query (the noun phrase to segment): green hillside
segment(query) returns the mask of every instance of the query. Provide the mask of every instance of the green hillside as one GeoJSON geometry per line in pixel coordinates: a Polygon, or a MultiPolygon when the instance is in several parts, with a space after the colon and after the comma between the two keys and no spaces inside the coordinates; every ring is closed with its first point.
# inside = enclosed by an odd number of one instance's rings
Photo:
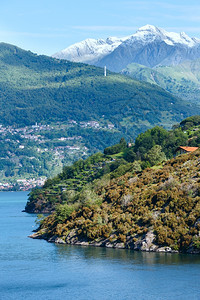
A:
{"type": "Polygon", "coordinates": [[[12,189],[13,183],[16,188],[17,180],[41,177],[52,176],[61,171],[63,166],[72,163],[76,160],[87,156],[115,143],[123,136],[128,140],[133,139],[140,133],[156,125],[162,125],[166,128],[170,128],[175,123],[186,117],[199,112],[199,108],[171,95],[158,86],[134,80],[128,77],[109,72],[105,78],[103,69],[83,64],[54,59],[46,56],[39,56],[33,53],[8,44],[0,43],[0,126],[0,145],[1,151],[0,156],[1,160],[0,169],[0,183],[4,184],[1,189],[12,189]],[[53,129],[47,131],[42,129],[43,125],[53,129]],[[31,128],[37,121],[39,128],[31,128]],[[73,146],[78,149],[68,148],[73,146]],[[69,136],[72,140],[66,140],[69,136]]]}
{"type": "Polygon", "coordinates": [[[63,166],[69,165],[78,159],[85,158],[93,153],[102,150],[111,143],[117,143],[122,134],[117,128],[112,128],[111,124],[104,122],[80,122],[70,121],[68,122],[59,122],[48,124],[35,124],[31,126],[15,127],[17,126],[4,126],[0,125],[0,190],[29,190],[36,185],[36,181],[43,182],[45,178],[54,176],[62,171],[63,166]],[[40,177],[43,177],[41,181],[40,177]]]}
{"type": "Polygon", "coordinates": [[[81,120],[98,120],[103,118],[112,122],[127,132],[137,132],[144,130],[153,125],[162,124],[168,126],[184,117],[191,115],[194,111],[194,107],[190,106],[156,86],[134,80],[118,74],[108,72],[107,78],[103,76],[103,69],[83,64],[68,62],[62,60],[58,60],[45,56],[39,56],[28,51],[23,50],[11,45],[0,43],[0,88],[1,92],[0,97],[1,102],[0,111],[0,119],[2,124],[11,125],[15,124],[26,125],[44,121],[62,121],[70,119],[81,120]]]}
{"type": "Polygon", "coordinates": [[[199,105],[200,101],[200,60],[196,60],[194,61],[187,61],[179,65],[175,66],[163,66],[157,67],[152,69],[145,66],[140,65],[136,64],[130,64],[127,68],[122,71],[122,74],[127,75],[135,79],[145,81],[154,84],[156,84],[174,95],[190,101],[199,105]]]}
{"type": "Polygon", "coordinates": [[[33,238],[43,238],[51,242],[83,245],[104,246],[114,248],[124,248],[147,251],[170,252],[178,251],[192,253],[200,253],[200,247],[199,232],[200,228],[199,219],[200,192],[199,187],[199,149],[191,154],[184,154],[170,160],[165,160],[174,155],[177,145],[191,145],[200,146],[200,116],[195,116],[187,119],[170,131],[157,127],[140,134],[131,148],[127,148],[123,138],[118,144],[105,149],[104,154],[98,153],[85,160],[76,162],[73,166],[64,168],[63,172],[51,180],[47,180],[43,188],[32,191],[26,207],[26,212],[37,212],[42,211],[46,213],[54,212],[45,218],[39,215],[37,221],[40,226],[37,232],[32,235],[33,238]]]}
{"type": "Polygon", "coordinates": [[[135,143],[128,149],[126,141],[122,138],[119,143],[104,149],[104,154],[100,153],[96,153],[84,160],[80,160],[76,162],[71,166],[64,167],[62,172],[52,179],[48,179],[42,189],[34,189],[30,194],[26,207],[26,212],[43,213],[48,213],[54,211],[57,205],[66,203],[71,204],[75,202],[89,201],[90,197],[96,199],[96,197],[93,192],[94,186],[90,184],[95,180],[102,180],[102,183],[107,182],[111,179],[120,177],[127,172],[133,173],[149,167],[155,167],[167,159],[172,158],[175,154],[176,148],[181,145],[199,147],[200,145],[200,116],[194,116],[184,120],[178,125],[174,126],[173,130],[168,131],[161,127],[157,126],[142,133],[136,138],[135,143]]]}

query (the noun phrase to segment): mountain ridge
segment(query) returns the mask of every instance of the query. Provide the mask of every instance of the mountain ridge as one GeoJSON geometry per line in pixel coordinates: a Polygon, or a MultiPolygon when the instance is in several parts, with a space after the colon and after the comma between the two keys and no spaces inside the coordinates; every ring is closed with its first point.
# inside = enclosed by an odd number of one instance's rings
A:
{"type": "Polygon", "coordinates": [[[192,102],[197,104],[199,103],[200,95],[200,59],[190,61],[189,60],[175,66],[160,66],[152,68],[146,67],[146,66],[133,63],[129,65],[120,72],[123,74],[129,76],[135,79],[148,82],[154,84],[156,84],[174,95],[179,95],[182,99],[186,99],[192,102]]]}
{"type": "Polygon", "coordinates": [[[40,56],[11,45],[5,44],[0,44],[0,65],[1,109],[0,116],[2,124],[18,124],[28,125],[43,121],[60,121],[74,118],[80,121],[97,120],[103,117],[111,122],[115,122],[117,126],[128,128],[127,124],[123,125],[123,122],[128,123],[137,127],[136,123],[150,122],[164,123],[169,122],[170,124],[190,115],[195,113],[196,108],[181,100],[172,96],[159,87],[147,83],[143,83],[115,73],[107,72],[107,77],[104,76],[102,68],[55,59],[47,56],[40,56]],[[162,119],[165,113],[168,115],[167,120],[162,119]],[[127,118],[132,118],[131,123],[127,118]]]}
{"type": "Polygon", "coordinates": [[[87,40],[75,44],[53,55],[53,57],[65,59],[78,62],[79,61],[102,67],[106,65],[109,70],[119,72],[129,64],[135,62],[150,67],[154,67],[160,65],[176,65],[187,59],[191,59],[192,60],[200,57],[200,39],[196,38],[191,38],[183,32],[179,34],[174,32],[168,32],[161,28],[151,25],[145,25],[137,30],[136,33],[124,38],[115,38],[116,43],[114,43],[112,48],[107,44],[106,40],[98,40],[92,39],[89,47],[87,44],[87,40]],[[104,48],[104,52],[100,51],[103,42],[104,48]],[[98,42],[99,41],[100,45],[98,48],[98,42]],[[83,55],[87,55],[86,59],[83,55]]]}

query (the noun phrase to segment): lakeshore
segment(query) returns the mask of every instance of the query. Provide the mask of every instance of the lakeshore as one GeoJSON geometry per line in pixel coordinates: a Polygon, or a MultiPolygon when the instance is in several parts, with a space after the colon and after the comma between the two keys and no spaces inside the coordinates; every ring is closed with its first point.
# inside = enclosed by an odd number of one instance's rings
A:
{"type": "Polygon", "coordinates": [[[76,247],[72,245],[65,245],[48,243],[43,240],[34,240],[27,237],[35,229],[34,222],[36,215],[22,212],[27,199],[27,192],[2,192],[0,195],[0,204],[2,216],[1,224],[2,228],[2,233],[0,243],[0,255],[1,277],[0,287],[2,299],[22,299],[26,298],[28,300],[45,298],[49,300],[60,299],[100,300],[117,299],[140,299],[158,300],[179,299],[183,300],[190,299],[196,300],[200,298],[199,288],[199,273],[200,255],[194,255],[139,252],[122,249],[111,249],[100,247],[76,247]]]}

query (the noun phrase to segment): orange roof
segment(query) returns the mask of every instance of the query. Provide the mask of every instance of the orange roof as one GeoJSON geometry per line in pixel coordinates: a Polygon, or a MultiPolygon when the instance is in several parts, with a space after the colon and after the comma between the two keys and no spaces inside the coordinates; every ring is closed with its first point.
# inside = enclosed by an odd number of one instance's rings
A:
{"type": "Polygon", "coordinates": [[[182,149],[188,152],[193,152],[197,150],[199,148],[197,147],[193,147],[183,146],[185,147],[181,146],[179,147],[178,148],[178,149],[182,149]]]}

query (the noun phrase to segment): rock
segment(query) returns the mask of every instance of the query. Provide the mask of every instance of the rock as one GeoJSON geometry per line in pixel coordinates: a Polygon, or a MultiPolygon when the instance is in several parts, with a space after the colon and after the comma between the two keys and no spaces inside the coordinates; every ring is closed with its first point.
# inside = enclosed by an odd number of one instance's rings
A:
{"type": "Polygon", "coordinates": [[[129,185],[130,184],[131,184],[135,183],[138,179],[138,177],[136,176],[131,178],[128,180],[129,185]]]}
{"type": "Polygon", "coordinates": [[[116,243],[114,246],[114,248],[122,249],[126,248],[125,247],[124,243],[116,243]]]}
{"type": "Polygon", "coordinates": [[[96,247],[102,247],[107,245],[103,242],[101,241],[97,242],[93,242],[89,244],[96,247]]]}
{"type": "Polygon", "coordinates": [[[44,229],[37,231],[31,235],[29,235],[30,238],[37,239],[46,239],[46,230],[44,229]]]}
{"type": "Polygon", "coordinates": [[[114,246],[112,243],[108,242],[105,244],[106,249],[107,248],[113,248],[114,246]]]}
{"type": "Polygon", "coordinates": [[[55,240],[55,243],[60,244],[66,244],[66,243],[62,238],[58,238],[58,236],[55,240]]]}
{"type": "MultiPolygon", "coordinates": [[[[153,231],[146,232],[148,233],[142,237],[137,237],[127,236],[126,243],[121,242],[117,242],[117,239],[111,240],[107,238],[107,239],[100,238],[96,240],[92,241],[87,240],[87,238],[80,238],[75,230],[70,231],[66,237],[62,237],[54,236],[47,238],[46,230],[40,230],[29,236],[35,239],[45,239],[49,242],[59,244],[67,244],[84,246],[107,247],[105,248],[129,249],[133,250],[150,252],[169,253],[180,253],[176,250],[172,250],[172,248],[167,246],[161,247],[153,243],[155,238],[153,231]],[[139,239],[135,242],[135,238],[139,239]]],[[[197,249],[192,242],[190,246],[186,253],[193,254],[200,254],[200,249],[197,249]]]]}
{"type": "Polygon", "coordinates": [[[200,249],[198,249],[195,247],[194,246],[192,242],[187,250],[187,253],[190,254],[200,254],[200,249]]]}
{"type": "Polygon", "coordinates": [[[88,246],[89,244],[89,242],[85,241],[78,241],[74,244],[82,246],[88,246]]]}
{"type": "Polygon", "coordinates": [[[164,252],[171,253],[172,251],[173,250],[169,247],[159,247],[161,248],[157,248],[156,252],[164,252]]]}
{"type": "Polygon", "coordinates": [[[149,249],[150,252],[157,252],[155,251],[159,248],[157,247],[159,246],[152,244],[149,249]]]}
{"type": "Polygon", "coordinates": [[[55,242],[57,238],[57,236],[53,236],[49,238],[48,241],[49,242],[55,243],[55,242]]]}
{"type": "Polygon", "coordinates": [[[143,239],[136,241],[134,246],[134,250],[149,251],[155,251],[151,249],[155,249],[154,248],[154,246],[157,247],[154,245],[153,244],[153,240],[154,242],[155,237],[154,233],[151,231],[149,231],[144,237],[143,239]],[[153,248],[151,247],[153,246],[153,248]]]}

